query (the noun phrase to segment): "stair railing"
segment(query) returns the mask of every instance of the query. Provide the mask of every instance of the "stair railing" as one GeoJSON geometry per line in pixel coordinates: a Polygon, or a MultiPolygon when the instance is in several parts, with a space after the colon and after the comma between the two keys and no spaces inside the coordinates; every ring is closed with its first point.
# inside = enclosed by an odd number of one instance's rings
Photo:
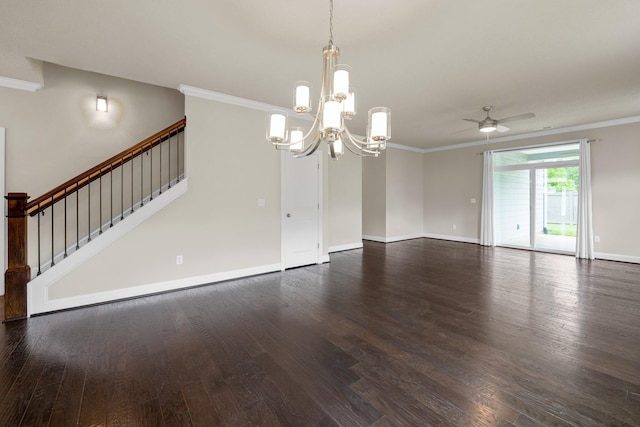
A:
{"type": "Polygon", "coordinates": [[[30,201],[27,193],[9,193],[6,197],[8,201],[8,268],[5,274],[5,321],[21,319],[27,316],[26,287],[33,274],[40,275],[149,202],[184,178],[184,131],[186,127],[186,117],[174,124],[30,201]]]}

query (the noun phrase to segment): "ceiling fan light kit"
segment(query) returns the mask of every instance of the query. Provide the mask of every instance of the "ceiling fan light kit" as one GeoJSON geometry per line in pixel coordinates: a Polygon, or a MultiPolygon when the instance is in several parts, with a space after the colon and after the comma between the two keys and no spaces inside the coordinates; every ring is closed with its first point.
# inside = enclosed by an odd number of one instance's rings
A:
{"type": "MultiPolygon", "coordinates": [[[[295,157],[312,155],[323,141],[327,143],[331,157],[336,159],[344,153],[344,147],[356,155],[377,157],[386,147],[386,143],[390,138],[391,110],[383,106],[369,109],[365,140],[361,140],[353,136],[344,122],[353,118],[356,114],[356,94],[349,81],[350,67],[344,64],[338,64],[337,59],[340,54],[339,48],[333,44],[333,0],[330,0],[330,37],[328,45],[323,49],[323,69],[321,93],[311,129],[305,134],[300,127],[287,130],[287,114],[278,110],[271,115],[267,138],[277,149],[285,149],[291,151],[295,157]]],[[[305,81],[300,81],[295,84],[293,110],[298,114],[307,114],[312,112],[311,97],[311,85],[305,81]]]]}
{"type": "Polygon", "coordinates": [[[486,133],[491,132],[497,130],[497,122],[494,120],[484,120],[483,122],[479,123],[479,130],[486,133]]]}

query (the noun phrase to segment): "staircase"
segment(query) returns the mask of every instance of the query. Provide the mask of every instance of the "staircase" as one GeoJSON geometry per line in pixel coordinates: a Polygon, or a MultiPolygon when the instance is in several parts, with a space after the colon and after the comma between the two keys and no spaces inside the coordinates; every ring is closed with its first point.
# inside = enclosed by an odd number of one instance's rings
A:
{"type": "Polygon", "coordinates": [[[8,268],[5,273],[4,322],[27,317],[27,282],[44,275],[55,274],[56,266],[69,257],[89,250],[91,243],[121,223],[172,188],[179,185],[184,178],[184,133],[187,118],[183,119],[118,154],[30,201],[27,193],[9,193],[6,197],[8,204],[8,268]]]}

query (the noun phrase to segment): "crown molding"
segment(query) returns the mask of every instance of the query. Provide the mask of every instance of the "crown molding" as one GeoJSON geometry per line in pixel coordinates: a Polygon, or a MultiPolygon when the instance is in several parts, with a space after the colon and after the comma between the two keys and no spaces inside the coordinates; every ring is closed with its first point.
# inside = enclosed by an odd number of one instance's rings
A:
{"type": "MultiPolygon", "coordinates": [[[[640,115],[630,117],[597,122],[560,128],[508,136],[491,139],[487,142],[486,139],[464,143],[450,145],[424,149],[395,143],[388,142],[386,147],[396,149],[423,154],[471,147],[519,140],[586,130],[636,123],[640,122],[640,115]]],[[[313,117],[308,114],[300,115],[292,109],[252,100],[196,87],[180,84],[177,89],[185,95],[211,100],[227,104],[268,112],[270,113],[276,110],[283,111],[289,116],[294,116],[301,119],[312,121],[313,117]]]]}
{"type": "Polygon", "coordinates": [[[178,86],[178,90],[185,95],[220,102],[226,104],[243,107],[266,112],[271,113],[275,111],[283,111],[289,116],[295,116],[300,119],[312,121],[314,118],[307,114],[301,115],[297,113],[292,109],[261,102],[244,98],[209,90],[181,84],[178,86]]]}
{"type": "Polygon", "coordinates": [[[7,77],[0,76],[0,87],[4,87],[8,88],[34,92],[44,87],[42,83],[31,82],[7,77]]]}
{"type": "Polygon", "coordinates": [[[482,140],[446,146],[424,149],[422,153],[429,153],[478,146],[486,146],[490,144],[520,140],[559,134],[616,126],[636,123],[640,123],[640,116],[632,116],[630,117],[603,121],[554,129],[547,130],[502,137],[491,139],[487,142],[487,140],[482,140]]]}
{"type": "Polygon", "coordinates": [[[387,148],[391,148],[406,151],[418,153],[424,153],[424,149],[408,146],[400,144],[392,143],[389,142],[386,144],[387,148]]]}

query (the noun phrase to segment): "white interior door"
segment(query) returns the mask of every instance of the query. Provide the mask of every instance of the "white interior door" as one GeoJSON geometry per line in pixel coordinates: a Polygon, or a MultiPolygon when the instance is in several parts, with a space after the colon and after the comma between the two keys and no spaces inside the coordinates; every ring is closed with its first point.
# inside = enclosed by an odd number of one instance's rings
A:
{"type": "Polygon", "coordinates": [[[283,269],[318,263],[320,262],[320,193],[319,189],[320,181],[320,169],[318,152],[310,156],[299,158],[293,158],[289,152],[283,152],[282,161],[282,261],[283,269]]]}

